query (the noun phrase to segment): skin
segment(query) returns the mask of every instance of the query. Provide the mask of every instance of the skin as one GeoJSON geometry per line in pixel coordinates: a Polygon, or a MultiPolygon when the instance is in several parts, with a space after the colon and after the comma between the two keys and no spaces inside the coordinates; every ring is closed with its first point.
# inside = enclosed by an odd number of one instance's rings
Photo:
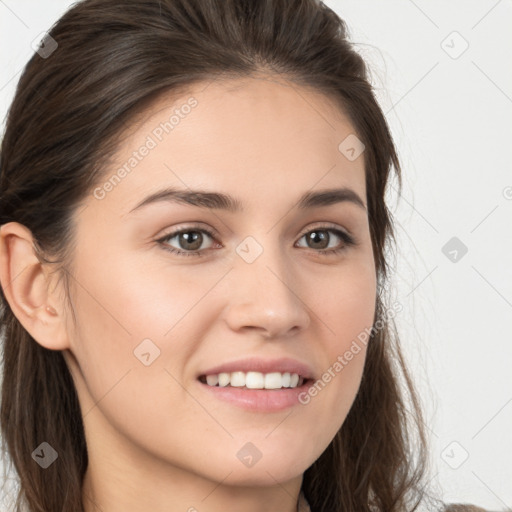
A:
{"type": "MultiPolygon", "coordinates": [[[[33,251],[31,232],[18,223],[5,224],[0,231],[0,279],[13,312],[36,341],[48,349],[62,350],[78,390],[89,453],[89,463],[84,486],[85,512],[142,512],[295,511],[304,471],[322,454],[344,421],[359,387],[365,356],[364,347],[309,403],[270,413],[250,412],[211,397],[196,380],[198,372],[225,362],[250,356],[267,358],[290,357],[308,363],[318,378],[348,349],[357,335],[372,325],[375,311],[376,276],[366,209],[347,201],[300,212],[294,205],[305,191],[348,186],[366,202],[363,155],[351,162],[338,149],[340,142],[355,131],[345,115],[323,94],[267,76],[197,84],[184,94],[160,98],[141,118],[121,144],[106,180],[141,146],[159,123],[168,120],[173,110],[193,96],[199,102],[126,177],[100,200],[90,194],[75,217],[77,248],[72,261],[71,298],[77,321],[74,325],[61,286],[48,267],[40,264],[33,251]],[[245,211],[234,213],[169,202],[156,203],[129,213],[141,200],[165,186],[223,192],[237,197],[245,211]],[[203,232],[202,256],[180,256],[166,251],[156,239],[195,223],[218,232],[213,239],[203,232]],[[332,255],[323,255],[304,235],[328,223],[352,234],[358,243],[332,255]],[[160,349],[160,355],[147,367],[134,356],[134,350],[147,337],[160,349]],[[248,236],[253,236],[264,252],[250,264],[234,250],[248,236]],[[235,455],[249,441],[262,453],[260,461],[248,468],[235,455]]],[[[186,252],[188,247],[176,237],[167,239],[166,244],[186,252]]],[[[343,247],[344,241],[329,231],[329,248],[343,247]]]]}

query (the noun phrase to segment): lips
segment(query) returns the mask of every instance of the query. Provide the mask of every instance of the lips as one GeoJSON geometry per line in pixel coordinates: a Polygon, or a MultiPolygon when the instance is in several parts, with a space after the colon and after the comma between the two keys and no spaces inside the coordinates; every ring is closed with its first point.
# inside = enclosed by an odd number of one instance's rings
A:
{"type": "Polygon", "coordinates": [[[268,359],[249,358],[241,360],[231,361],[224,364],[207,369],[197,375],[197,386],[200,393],[206,393],[208,397],[225,403],[236,408],[254,413],[277,413],[293,407],[302,406],[303,402],[298,398],[313,385],[315,375],[310,367],[306,364],[292,358],[268,359]]]}

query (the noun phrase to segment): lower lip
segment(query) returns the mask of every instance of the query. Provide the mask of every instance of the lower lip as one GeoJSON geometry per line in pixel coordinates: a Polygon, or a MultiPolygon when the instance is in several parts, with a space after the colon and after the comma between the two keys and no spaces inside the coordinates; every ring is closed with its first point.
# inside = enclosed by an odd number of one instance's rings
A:
{"type": "Polygon", "coordinates": [[[299,387],[295,388],[284,388],[271,390],[259,389],[246,389],[228,386],[224,387],[214,386],[210,386],[199,381],[199,384],[214,396],[220,400],[230,403],[245,410],[261,412],[274,412],[281,411],[299,404],[299,395],[306,392],[313,382],[310,378],[299,387]]]}

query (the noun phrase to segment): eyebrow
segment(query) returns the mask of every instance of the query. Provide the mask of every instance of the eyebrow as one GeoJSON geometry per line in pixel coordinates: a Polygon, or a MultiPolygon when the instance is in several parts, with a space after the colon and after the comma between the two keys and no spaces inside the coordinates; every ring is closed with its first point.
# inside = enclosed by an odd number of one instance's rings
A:
{"type": "MultiPolygon", "coordinates": [[[[234,213],[243,212],[243,205],[241,201],[229,195],[223,193],[200,190],[186,190],[169,187],[151,194],[144,199],[128,213],[130,213],[150,204],[162,202],[174,202],[192,205],[197,207],[209,209],[224,210],[234,213]]],[[[353,190],[344,186],[343,188],[327,189],[316,191],[308,191],[301,196],[297,204],[299,210],[332,205],[338,203],[347,202],[355,204],[366,211],[366,207],[360,196],[353,190]]]]}

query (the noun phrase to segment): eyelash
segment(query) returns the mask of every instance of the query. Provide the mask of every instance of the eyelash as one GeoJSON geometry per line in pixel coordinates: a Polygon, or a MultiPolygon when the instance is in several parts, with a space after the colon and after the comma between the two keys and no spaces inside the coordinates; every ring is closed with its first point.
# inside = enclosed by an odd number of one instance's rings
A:
{"type": "MultiPolygon", "coordinates": [[[[330,226],[319,226],[303,233],[299,238],[299,240],[303,238],[306,235],[314,231],[324,231],[331,232],[343,240],[343,245],[336,249],[311,250],[321,254],[321,255],[332,256],[336,255],[350,247],[358,245],[354,237],[337,228],[330,226]]],[[[201,256],[206,250],[196,251],[185,251],[177,249],[166,244],[164,242],[180,234],[190,232],[198,232],[207,233],[211,238],[215,240],[216,234],[209,230],[208,229],[191,226],[186,228],[174,231],[156,240],[161,245],[163,249],[174,254],[186,256],[201,256]]]]}

